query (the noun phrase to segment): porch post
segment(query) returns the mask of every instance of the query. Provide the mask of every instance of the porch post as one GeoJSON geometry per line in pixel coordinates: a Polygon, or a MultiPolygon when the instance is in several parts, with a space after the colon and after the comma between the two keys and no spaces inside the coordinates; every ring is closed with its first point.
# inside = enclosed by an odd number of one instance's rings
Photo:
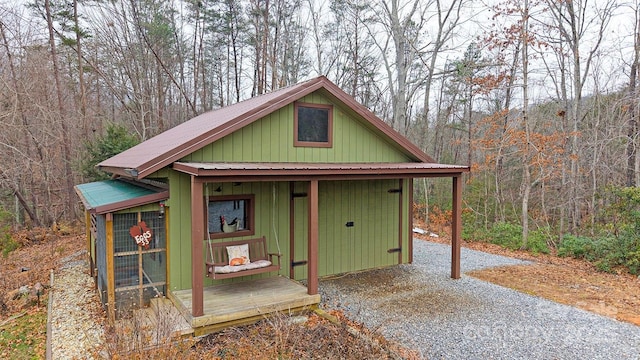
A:
{"type": "Polygon", "coordinates": [[[318,180],[310,180],[308,199],[309,209],[309,220],[308,253],[308,282],[307,286],[309,295],[314,295],[318,294],[318,238],[319,234],[318,211],[318,180]]]}
{"type": "MultiPolygon", "coordinates": [[[[403,246],[403,230],[404,232],[403,223],[403,214],[404,210],[403,205],[403,195],[404,197],[403,190],[404,192],[403,185],[403,181],[402,177],[399,181],[399,211],[398,218],[399,216],[398,222],[399,220],[398,227],[398,250],[399,248],[398,255],[398,264],[402,264],[403,252],[406,250],[403,246]]],[[[411,232],[409,232],[410,237],[411,232]]]]}
{"type": "Polygon", "coordinates": [[[204,236],[203,232],[204,226],[204,220],[203,185],[201,181],[194,176],[191,176],[191,237],[192,289],[192,317],[204,316],[203,305],[203,275],[204,271],[203,254],[203,244],[204,236]]]}
{"type": "Polygon", "coordinates": [[[456,279],[460,279],[460,256],[461,238],[460,239],[461,232],[461,217],[462,177],[461,175],[453,176],[452,207],[453,208],[452,215],[452,235],[451,249],[452,253],[451,260],[451,278],[456,279]]]}
{"type": "Polygon", "coordinates": [[[408,258],[407,262],[411,264],[413,263],[413,223],[414,215],[413,208],[414,200],[413,196],[414,186],[414,179],[412,178],[407,179],[408,183],[408,191],[407,189],[409,199],[408,202],[408,258]]]}

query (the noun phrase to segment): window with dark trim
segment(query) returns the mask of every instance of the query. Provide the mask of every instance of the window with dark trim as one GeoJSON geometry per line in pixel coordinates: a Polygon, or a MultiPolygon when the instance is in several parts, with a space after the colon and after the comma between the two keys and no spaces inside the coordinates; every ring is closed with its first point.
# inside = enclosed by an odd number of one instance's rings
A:
{"type": "Polygon", "coordinates": [[[207,200],[206,209],[207,213],[208,229],[211,238],[217,238],[234,237],[252,235],[255,233],[254,223],[255,206],[254,195],[249,194],[245,195],[210,196],[207,200]]]}
{"type": "Polygon", "coordinates": [[[325,104],[295,103],[294,108],[294,146],[305,147],[332,147],[333,118],[333,106],[325,104]]]}

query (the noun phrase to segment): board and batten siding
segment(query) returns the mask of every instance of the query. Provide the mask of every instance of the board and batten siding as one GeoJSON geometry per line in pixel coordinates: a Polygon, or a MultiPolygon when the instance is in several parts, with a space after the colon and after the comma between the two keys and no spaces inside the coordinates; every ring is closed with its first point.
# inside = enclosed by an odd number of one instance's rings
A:
{"type": "MultiPolygon", "coordinates": [[[[414,161],[393,145],[383,136],[375,132],[363,122],[351,116],[339,106],[333,104],[333,146],[329,148],[307,147],[294,147],[294,107],[292,103],[283,108],[209,145],[185,157],[180,161],[205,162],[316,162],[320,163],[367,162],[401,162],[414,161]]],[[[303,98],[301,102],[332,104],[319,94],[313,94],[303,98]]]]}
{"type": "Polygon", "coordinates": [[[399,218],[399,193],[389,193],[388,190],[398,188],[398,180],[367,180],[363,181],[324,181],[319,183],[319,276],[323,276],[398,264],[398,253],[389,253],[388,249],[398,248],[399,218]],[[347,222],[353,222],[353,226],[347,226],[347,222]]]}
{"type": "MultiPolygon", "coordinates": [[[[406,193],[390,193],[389,189],[396,189],[400,186],[398,180],[323,181],[319,182],[319,276],[324,276],[398,264],[398,254],[387,251],[398,247],[399,227],[399,196],[403,197],[404,205],[408,200],[406,193]],[[353,222],[353,227],[346,227],[347,222],[353,222]]],[[[290,186],[288,182],[258,182],[235,185],[231,183],[208,184],[209,195],[255,194],[255,235],[211,240],[215,242],[238,240],[266,235],[268,252],[278,252],[278,244],[282,254],[281,275],[289,277],[290,241],[290,222],[289,218],[290,204],[290,186]],[[220,185],[222,192],[213,192],[220,185]],[[275,206],[272,194],[275,186],[275,206]]],[[[169,255],[170,272],[168,282],[171,291],[191,288],[191,247],[189,176],[176,173],[171,180],[172,192],[169,204],[171,216],[169,255]],[[180,184],[180,190],[176,191],[176,183],[180,184]]],[[[308,241],[308,227],[307,198],[296,198],[294,220],[294,261],[307,261],[308,241]]],[[[403,263],[408,261],[408,231],[404,229],[402,244],[403,263]]],[[[306,264],[295,268],[294,278],[299,280],[307,277],[306,264]]],[[[306,183],[300,182],[294,185],[295,192],[306,192],[306,183]]],[[[403,225],[405,229],[409,209],[403,206],[403,225]]],[[[203,239],[203,251],[205,259],[209,250],[207,240],[203,239]]],[[[205,278],[205,286],[212,284],[213,280],[205,278]]],[[[240,281],[245,279],[237,278],[224,281],[240,281]]],[[[262,274],[255,277],[264,277],[275,274],[262,274]]],[[[403,186],[405,190],[409,180],[405,180],[403,186]]]]}

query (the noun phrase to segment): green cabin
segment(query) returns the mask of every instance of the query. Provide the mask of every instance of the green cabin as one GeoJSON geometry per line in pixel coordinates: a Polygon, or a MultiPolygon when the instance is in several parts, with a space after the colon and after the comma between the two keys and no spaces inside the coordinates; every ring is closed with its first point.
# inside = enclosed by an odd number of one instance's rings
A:
{"type": "Polygon", "coordinates": [[[145,306],[154,297],[169,297],[194,328],[207,328],[259,317],[266,311],[288,310],[319,304],[318,279],[325,276],[412,262],[412,196],[414,179],[425,177],[452,177],[453,211],[452,277],[459,278],[459,255],[461,176],[469,167],[437,163],[325,77],[316,78],[197,116],[99,164],[101,169],[114,175],[112,180],[78,185],[76,190],[86,208],[87,244],[98,289],[111,319],[120,317],[133,307],[145,306]],[[230,303],[241,308],[227,309],[230,303]]]}

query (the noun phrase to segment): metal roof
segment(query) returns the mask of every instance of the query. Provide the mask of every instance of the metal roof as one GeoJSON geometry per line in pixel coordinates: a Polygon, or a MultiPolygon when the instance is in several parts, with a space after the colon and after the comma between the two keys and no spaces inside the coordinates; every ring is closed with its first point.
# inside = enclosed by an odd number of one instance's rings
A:
{"type": "Polygon", "coordinates": [[[302,163],[213,163],[188,162],[176,162],[172,165],[174,170],[197,176],[205,176],[214,177],[220,181],[230,181],[247,179],[267,181],[276,180],[305,180],[310,178],[329,179],[356,179],[388,177],[392,178],[405,177],[423,177],[454,176],[469,171],[469,167],[465,166],[430,163],[302,163]]]}
{"type": "Polygon", "coordinates": [[[128,208],[165,200],[169,197],[169,190],[146,184],[118,179],[107,180],[76,185],[75,188],[76,192],[81,199],[86,210],[92,213],[100,214],[117,211],[128,208]]]}
{"type": "Polygon", "coordinates": [[[315,91],[320,91],[334,101],[345,106],[367,122],[371,128],[385,135],[410,157],[420,162],[436,162],[419,148],[397,132],[333,83],[323,76],[310,80],[215,110],[207,112],[195,117],[98,164],[99,168],[112,173],[139,179],[144,177],[245,126],[315,91]]]}

